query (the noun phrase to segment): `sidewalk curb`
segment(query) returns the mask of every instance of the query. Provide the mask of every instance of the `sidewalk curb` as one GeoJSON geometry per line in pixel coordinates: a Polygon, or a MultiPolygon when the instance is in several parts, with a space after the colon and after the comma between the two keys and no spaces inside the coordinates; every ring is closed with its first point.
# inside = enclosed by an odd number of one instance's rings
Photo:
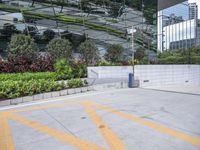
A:
{"type": "Polygon", "coordinates": [[[109,83],[99,84],[91,86],[77,88],[65,89],[60,91],[56,91],[45,93],[38,94],[31,96],[27,96],[13,99],[3,100],[5,101],[0,101],[0,107],[12,105],[17,105],[23,103],[34,101],[46,99],[50,98],[54,98],[56,97],[70,95],[75,94],[82,93],[90,91],[100,91],[110,89],[121,89],[128,88],[128,83],[126,82],[115,82],[113,83],[109,83]]]}
{"type": "Polygon", "coordinates": [[[51,98],[62,96],[70,95],[75,94],[86,92],[94,90],[93,86],[87,86],[89,87],[84,87],[69,89],[62,90],[60,91],[56,91],[45,93],[38,94],[30,96],[21,97],[19,98],[11,99],[0,101],[0,107],[12,105],[17,105],[23,103],[34,101],[46,99],[51,98]]]}

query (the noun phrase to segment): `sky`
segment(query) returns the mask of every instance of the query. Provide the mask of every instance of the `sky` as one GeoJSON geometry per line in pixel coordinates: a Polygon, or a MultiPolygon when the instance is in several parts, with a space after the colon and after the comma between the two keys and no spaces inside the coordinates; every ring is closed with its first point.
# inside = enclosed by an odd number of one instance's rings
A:
{"type": "MultiPolygon", "coordinates": [[[[171,7],[164,10],[163,9],[163,14],[167,16],[168,16],[173,13],[177,16],[182,16],[186,21],[188,18],[188,14],[189,14],[188,10],[189,11],[187,6],[182,4],[178,4],[176,5],[171,7]]],[[[200,0],[188,0],[189,3],[193,3],[196,2],[198,6],[198,17],[200,20],[200,0]]],[[[186,2],[183,3],[187,4],[187,0],[186,2]]]]}

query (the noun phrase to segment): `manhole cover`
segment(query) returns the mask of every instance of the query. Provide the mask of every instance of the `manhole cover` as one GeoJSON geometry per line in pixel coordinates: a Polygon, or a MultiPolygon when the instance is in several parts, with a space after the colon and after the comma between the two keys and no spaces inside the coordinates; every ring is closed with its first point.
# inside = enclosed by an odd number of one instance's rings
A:
{"type": "Polygon", "coordinates": [[[100,125],[99,128],[105,128],[105,126],[104,125],[100,125]]]}

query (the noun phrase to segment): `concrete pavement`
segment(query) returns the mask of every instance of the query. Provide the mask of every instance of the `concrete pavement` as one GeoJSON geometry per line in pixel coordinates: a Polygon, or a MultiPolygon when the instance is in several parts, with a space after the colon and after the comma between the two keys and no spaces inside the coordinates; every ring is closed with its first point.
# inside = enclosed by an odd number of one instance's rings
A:
{"type": "Polygon", "coordinates": [[[200,150],[200,96],[196,95],[166,92],[146,89],[122,89],[103,92],[93,92],[70,96],[61,97],[38,102],[6,107],[1,108],[0,117],[0,149],[3,150],[56,150],[72,150],[76,149],[93,150],[111,149],[112,150],[200,150]]]}
{"type": "Polygon", "coordinates": [[[163,91],[173,92],[180,93],[192,94],[196,95],[200,95],[200,86],[190,85],[163,85],[161,86],[153,86],[143,87],[146,89],[158,90],[163,91]]]}

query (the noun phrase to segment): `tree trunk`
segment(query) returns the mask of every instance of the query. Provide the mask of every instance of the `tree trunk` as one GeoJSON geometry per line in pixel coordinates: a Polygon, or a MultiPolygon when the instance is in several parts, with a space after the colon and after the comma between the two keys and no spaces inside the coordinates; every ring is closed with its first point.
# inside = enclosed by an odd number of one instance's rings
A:
{"type": "Polygon", "coordinates": [[[36,0],[32,0],[31,8],[32,6],[33,8],[35,1],[36,0]]]}

